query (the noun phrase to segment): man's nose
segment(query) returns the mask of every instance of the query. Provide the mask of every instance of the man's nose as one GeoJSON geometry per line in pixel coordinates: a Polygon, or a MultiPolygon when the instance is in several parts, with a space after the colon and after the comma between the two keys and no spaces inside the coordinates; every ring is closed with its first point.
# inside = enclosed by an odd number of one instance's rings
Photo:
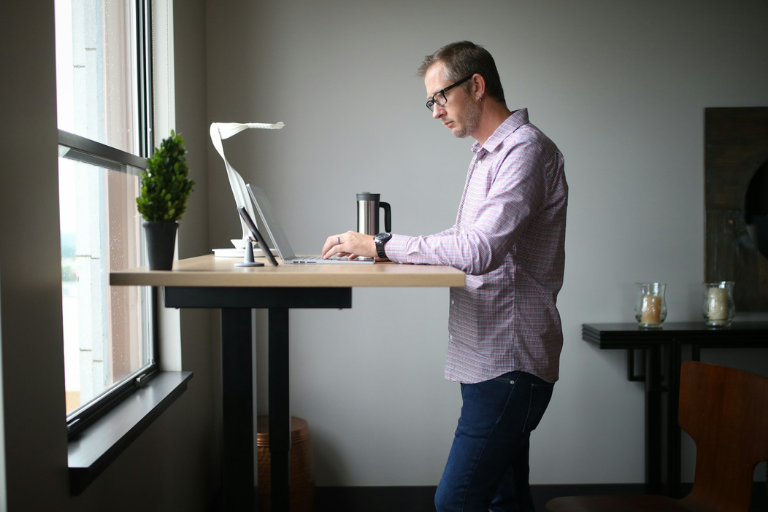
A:
{"type": "Polygon", "coordinates": [[[433,107],[432,116],[434,119],[438,119],[443,116],[445,115],[445,109],[437,104],[435,103],[433,107]]]}

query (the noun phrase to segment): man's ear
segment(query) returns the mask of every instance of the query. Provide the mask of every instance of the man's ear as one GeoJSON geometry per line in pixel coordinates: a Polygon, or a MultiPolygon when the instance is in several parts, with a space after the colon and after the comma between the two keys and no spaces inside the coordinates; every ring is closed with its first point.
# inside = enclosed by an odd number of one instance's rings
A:
{"type": "Polygon", "coordinates": [[[478,73],[474,73],[471,80],[473,85],[473,96],[475,100],[479,100],[485,96],[485,86],[486,86],[484,77],[478,73]]]}

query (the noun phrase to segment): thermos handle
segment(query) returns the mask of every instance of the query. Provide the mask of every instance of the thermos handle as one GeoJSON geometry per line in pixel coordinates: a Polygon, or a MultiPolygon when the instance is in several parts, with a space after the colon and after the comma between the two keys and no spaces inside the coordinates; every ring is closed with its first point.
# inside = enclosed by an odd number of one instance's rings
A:
{"type": "Polygon", "coordinates": [[[391,208],[389,203],[385,202],[379,202],[379,206],[384,209],[385,213],[385,232],[391,232],[391,208]]]}

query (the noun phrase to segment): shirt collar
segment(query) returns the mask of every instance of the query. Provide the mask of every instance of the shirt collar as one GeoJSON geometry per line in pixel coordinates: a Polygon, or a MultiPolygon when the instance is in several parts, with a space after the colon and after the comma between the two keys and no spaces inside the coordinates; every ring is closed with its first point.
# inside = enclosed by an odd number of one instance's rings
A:
{"type": "Polygon", "coordinates": [[[492,152],[498,148],[508,136],[515,132],[521,126],[529,123],[528,112],[526,107],[515,111],[506,119],[482,145],[477,140],[472,146],[472,151],[479,157],[488,152],[492,152]]]}

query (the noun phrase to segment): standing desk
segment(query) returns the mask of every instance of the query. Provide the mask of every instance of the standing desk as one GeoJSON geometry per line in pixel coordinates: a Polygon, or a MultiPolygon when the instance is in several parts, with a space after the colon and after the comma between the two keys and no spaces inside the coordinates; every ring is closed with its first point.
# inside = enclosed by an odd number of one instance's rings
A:
{"type": "Polygon", "coordinates": [[[352,287],[464,287],[465,273],[450,267],[379,263],[372,265],[286,265],[243,268],[233,266],[239,260],[206,256],[176,261],[172,271],[151,271],[146,267],[110,272],[110,286],[164,286],[165,306],[176,308],[209,308],[221,310],[223,435],[223,493],[224,510],[241,512],[254,510],[253,376],[252,371],[252,329],[251,310],[256,308],[268,309],[268,376],[272,511],[288,512],[290,503],[289,471],[290,447],[289,364],[289,310],[297,308],[352,308],[352,287]]]}
{"type": "Polygon", "coordinates": [[[662,329],[639,329],[636,323],[582,324],[582,339],[596,344],[602,349],[627,349],[627,373],[629,381],[641,381],[645,383],[646,403],[646,492],[650,494],[664,493],[679,499],[681,491],[681,430],[678,422],[680,371],[683,356],[682,351],[684,345],[691,345],[691,359],[699,362],[701,349],[728,348],[768,348],[768,322],[735,322],[729,328],[709,328],[702,322],[665,322],[662,329]],[[638,375],[634,358],[635,350],[643,350],[644,356],[640,363],[643,370],[638,375]],[[664,466],[667,475],[666,490],[662,477],[664,466]],[[666,392],[666,407],[662,406],[662,398],[666,392]],[[666,430],[663,424],[666,418],[666,430]]]}

